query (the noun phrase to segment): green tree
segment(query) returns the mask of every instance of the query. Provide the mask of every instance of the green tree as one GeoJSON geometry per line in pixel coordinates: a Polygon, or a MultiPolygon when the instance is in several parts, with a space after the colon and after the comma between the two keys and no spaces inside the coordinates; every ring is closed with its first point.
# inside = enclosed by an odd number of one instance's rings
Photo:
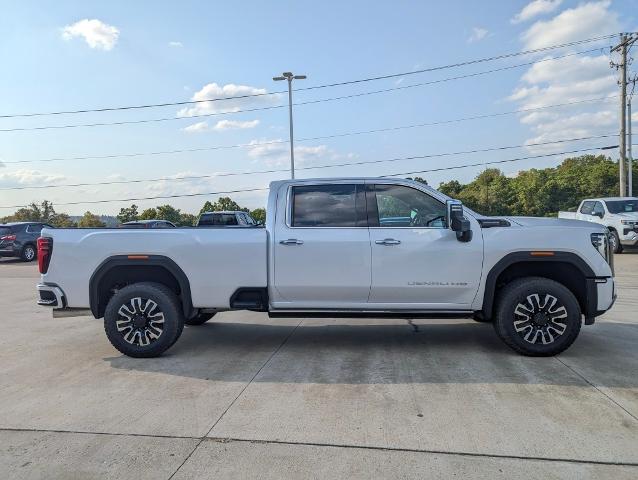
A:
{"type": "Polygon", "coordinates": [[[59,228],[74,228],[78,225],[71,219],[69,215],[65,213],[58,213],[48,222],[53,226],[59,228]]]}
{"type": "Polygon", "coordinates": [[[196,224],[197,218],[195,215],[187,213],[180,213],[179,222],[177,223],[181,226],[193,226],[196,224]]]}
{"type": "Polygon", "coordinates": [[[207,200],[199,213],[200,215],[205,212],[210,211],[222,211],[226,210],[235,211],[244,211],[248,213],[249,209],[240,207],[238,204],[229,197],[219,197],[217,201],[213,203],[207,200]]]}
{"type": "Polygon", "coordinates": [[[262,224],[265,223],[266,219],[266,209],[262,208],[258,208],[251,211],[250,212],[251,217],[255,220],[262,223],[262,224]]]}
{"type": "Polygon", "coordinates": [[[124,223],[132,221],[135,221],[139,219],[138,207],[134,203],[129,207],[121,208],[117,218],[120,223],[124,223]]]}
{"type": "Polygon", "coordinates": [[[14,214],[7,218],[11,221],[33,221],[50,223],[52,219],[55,215],[55,211],[52,203],[44,199],[40,204],[33,202],[26,207],[18,209],[14,214]]]}
{"type": "Polygon", "coordinates": [[[158,213],[156,209],[154,208],[149,208],[142,211],[142,212],[139,216],[139,220],[146,220],[157,219],[158,217],[158,213]]]}
{"type": "Polygon", "coordinates": [[[99,217],[88,210],[78,222],[78,226],[82,228],[98,228],[105,227],[105,223],[101,221],[99,217]]]}
{"type": "Polygon", "coordinates": [[[171,222],[175,224],[179,224],[181,215],[180,210],[173,207],[167,204],[160,206],[156,207],[157,217],[155,218],[166,220],[171,222]]]}

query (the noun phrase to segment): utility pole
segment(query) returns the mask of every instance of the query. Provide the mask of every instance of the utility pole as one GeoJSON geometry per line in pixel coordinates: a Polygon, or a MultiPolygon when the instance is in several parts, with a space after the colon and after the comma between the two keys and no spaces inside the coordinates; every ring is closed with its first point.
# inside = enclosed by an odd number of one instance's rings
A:
{"type": "Polygon", "coordinates": [[[619,83],[621,88],[620,103],[620,121],[619,144],[619,188],[621,197],[627,196],[627,168],[626,164],[627,146],[627,133],[626,129],[627,121],[627,71],[628,61],[627,57],[628,49],[638,38],[632,34],[621,34],[620,43],[611,49],[611,52],[619,52],[621,58],[619,64],[611,63],[611,66],[620,70],[620,79],[619,83]]]}
{"type": "Polygon", "coordinates": [[[626,141],[627,149],[628,177],[628,196],[633,197],[633,169],[632,146],[632,121],[631,104],[633,95],[630,95],[627,99],[627,143],[626,141]]]}
{"type": "Polygon", "coordinates": [[[277,77],[273,77],[273,81],[280,81],[287,80],[288,82],[289,115],[289,134],[291,170],[291,178],[294,179],[295,177],[294,166],[294,153],[293,134],[293,130],[292,87],[292,80],[302,80],[307,78],[306,75],[295,75],[291,72],[284,72],[281,76],[277,77]]]}

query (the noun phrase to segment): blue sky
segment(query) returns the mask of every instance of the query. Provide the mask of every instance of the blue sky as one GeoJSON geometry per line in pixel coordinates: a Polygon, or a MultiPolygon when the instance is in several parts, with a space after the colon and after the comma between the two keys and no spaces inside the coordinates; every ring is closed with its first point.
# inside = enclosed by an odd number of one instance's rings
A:
{"type": "MultiPolygon", "coordinates": [[[[631,30],[637,28],[637,0],[581,2],[562,0],[470,2],[329,2],[79,2],[62,1],[46,8],[35,2],[5,3],[0,19],[2,74],[0,78],[0,115],[176,101],[282,89],[271,77],[289,69],[309,78],[296,84],[299,88],[418,69],[631,30]]],[[[135,184],[73,188],[6,190],[13,187],[150,178],[288,168],[287,144],[137,157],[14,164],[9,162],[49,158],[147,152],[288,140],[287,110],[283,108],[194,119],[188,115],[213,113],[222,108],[257,108],[286,102],[283,96],[193,106],[45,117],[0,119],[0,129],[143,119],[180,116],[179,120],[135,125],[10,132],[0,132],[0,206],[19,205],[48,198],[58,205],[66,202],[258,188],[275,179],[286,178],[286,173],[238,176],[192,181],[160,181],[135,184]]],[[[609,54],[599,51],[482,76],[339,101],[299,106],[295,109],[295,138],[305,138],[439,121],[617,94],[614,73],[608,68],[609,54]]],[[[405,157],[507,145],[514,145],[617,132],[616,99],[581,106],[373,134],[297,142],[298,167],[405,157]]],[[[543,147],[529,147],[507,151],[324,169],[298,171],[298,177],[380,175],[481,162],[616,143],[615,138],[543,147]]],[[[419,83],[608,46],[609,40],[548,53],[367,83],[295,93],[296,103],[419,83]]],[[[421,175],[433,185],[455,178],[466,183],[483,168],[475,167],[421,175]]],[[[143,208],[168,202],[187,212],[197,212],[208,196],[137,202],[143,208]]],[[[94,205],[58,206],[57,211],[114,214],[126,203],[113,202],[94,205]]],[[[556,165],[560,156],[502,165],[503,172],[512,176],[520,169],[556,165]]],[[[248,192],[230,195],[251,209],[265,204],[265,193],[248,192]]],[[[1,209],[0,216],[11,213],[12,209],[1,209]]]]}

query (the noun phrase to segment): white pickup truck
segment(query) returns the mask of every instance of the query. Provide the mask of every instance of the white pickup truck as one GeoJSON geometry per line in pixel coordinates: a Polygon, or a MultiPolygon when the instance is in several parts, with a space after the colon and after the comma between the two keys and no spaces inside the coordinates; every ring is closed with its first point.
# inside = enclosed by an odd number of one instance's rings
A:
{"type": "Polygon", "coordinates": [[[582,200],[576,212],[559,211],[558,218],[582,220],[597,223],[608,228],[610,235],[610,245],[613,253],[622,253],[624,246],[638,246],[638,197],[609,197],[607,198],[595,198],[582,200]]]}
{"type": "Polygon", "coordinates": [[[606,228],[581,221],[540,218],[497,218],[480,216],[434,189],[410,180],[379,178],[279,180],[271,183],[265,228],[224,229],[203,227],[154,230],[96,229],[44,229],[37,245],[41,278],[38,304],[53,307],[54,317],[89,313],[104,320],[106,335],[116,350],[133,357],[157,357],[179,339],[184,324],[199,325],[221,311],[246,309],[267,312],[270,316],[427,317],[473,317],[476,321],[492,322],[499,337],[518,353],[536,356],[556,355],[573,343],[581,328],[609,309],[615,300],[614,275],[606,228]]]}

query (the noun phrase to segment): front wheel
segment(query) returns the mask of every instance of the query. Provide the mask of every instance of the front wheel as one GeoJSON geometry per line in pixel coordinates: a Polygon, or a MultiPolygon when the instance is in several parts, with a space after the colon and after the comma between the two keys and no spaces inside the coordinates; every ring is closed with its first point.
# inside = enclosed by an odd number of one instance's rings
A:
{"type": "Polygon", "coordinates": [[[162,284],[142,282],[129,285],[123,288],[113,295],[107,305],[104,316],[104,326],[107,337],[113,346],[119,351],[127,356],[142,358],[159,356],[176,342],[183,328],[184,317],[179,302],[175,294],[162,284]]]}
{"type": "Polygon", "coordinates": [[[610,248],[614,254],[618,254],[622,253],[623,249],[622,245],[620,241],[618,233],[614,230],[610,230],[609,241],[610,248]]]}
{"type": "Polygon", "coordinates": [[[509,346],[520,354],[531,356],[551,356],[562,352],[572,344],[578,335],[581,327],[581,313],[579,304],[572,292],[560,283],[546,278],[538,277],[527,277],[512,281],[504,287],[498,299],[494,324],[497,335],[509,346]]]}

